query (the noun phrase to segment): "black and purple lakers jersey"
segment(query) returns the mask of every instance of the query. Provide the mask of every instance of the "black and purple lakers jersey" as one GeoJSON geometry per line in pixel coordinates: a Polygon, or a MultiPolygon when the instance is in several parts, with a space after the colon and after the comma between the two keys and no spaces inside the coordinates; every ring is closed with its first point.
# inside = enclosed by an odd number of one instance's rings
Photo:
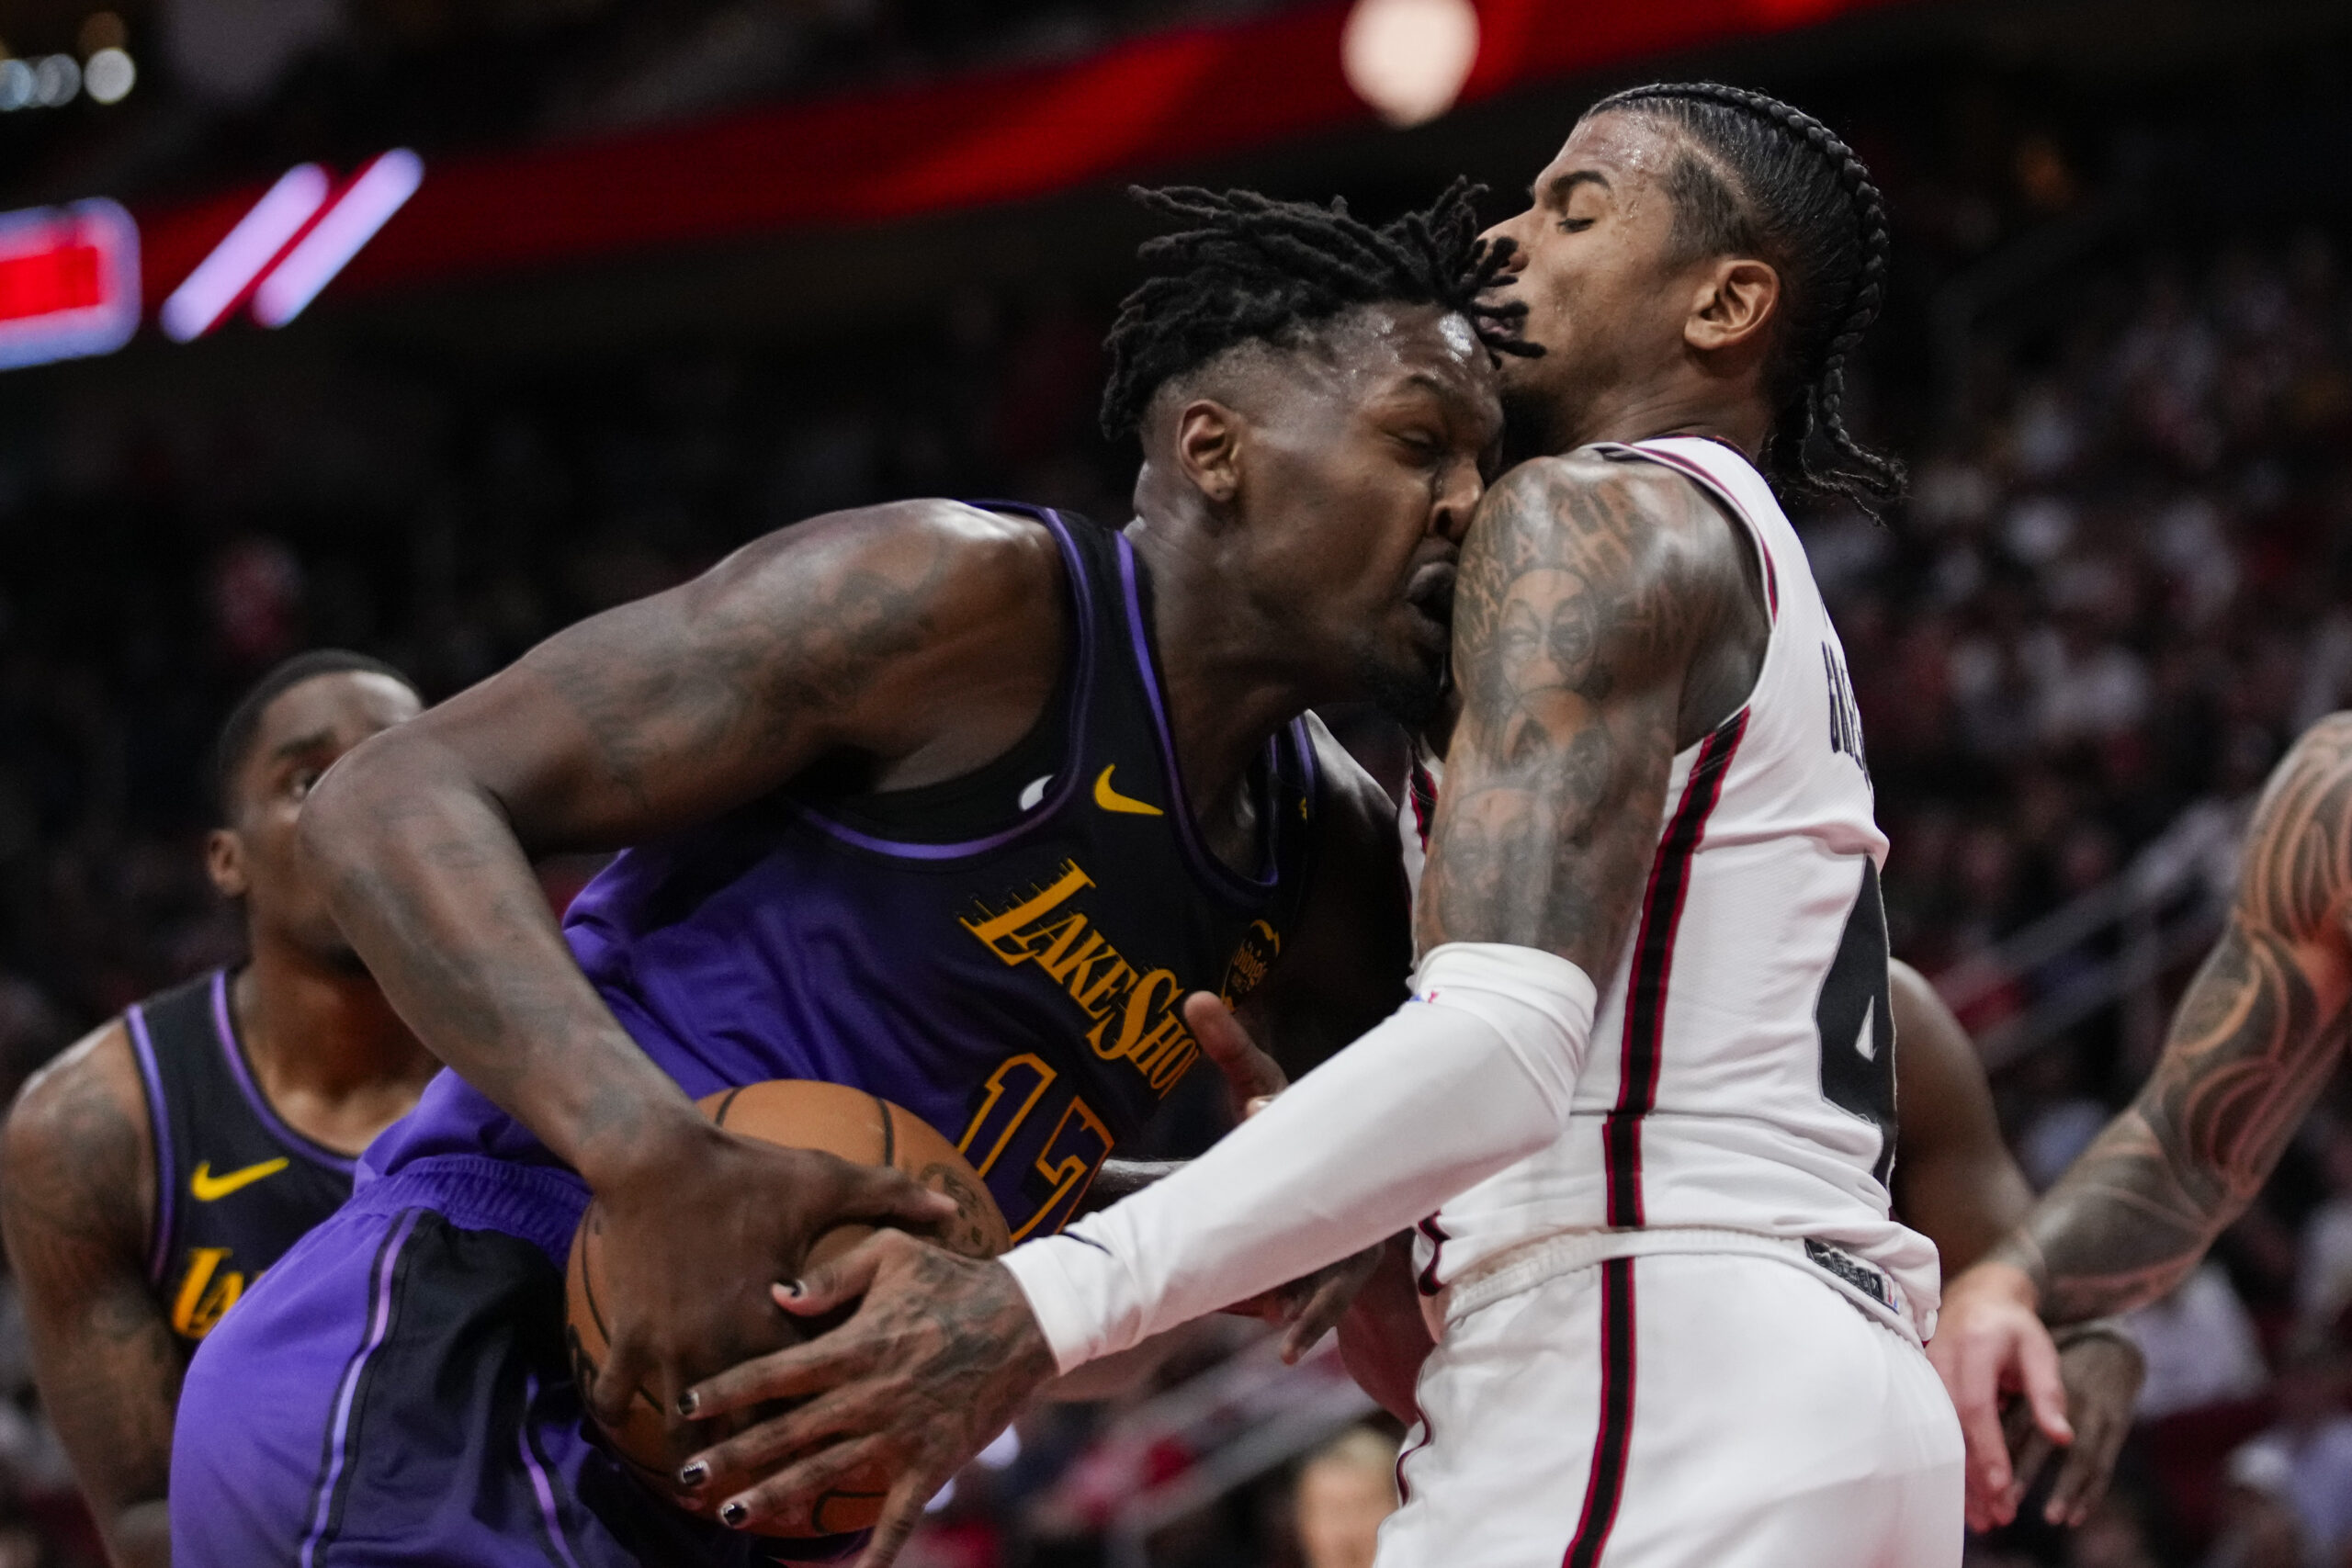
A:
{"type": "Polygon", "coordinates": [[[215,970],[131,1007],[125,1015],[153,1134],[157,1186],[148,1277],[174,1332],[189,1348],[205,1337],[262,1272],[344,1201],[351,1192],[356,1161],[313,1143],[284,1123],[264,1098],[235,1030],[229,1001],[229,974],[215,970]]]}
{"type": "MultiPolygon", "coordinates": [[[[777,794],[698,829],[624,852],[573,901],[564,929],[579,964],[631,1036],[692,1096],[770,1078],[818,1078],[861,1088],[919,1114],[957,1145],[991,1189],[1015,1238],[1053,1233],[1069,1219],[1104,1158],[1142,1126],[1200,1055],[1178,1008],[1196,989],[1237,999],[1263,977],[1297,918],[1318,818],[1315,742],[1303,720],[1284,727],[1252,766],[1250,783],[1260,841],[1248,872],[1227,866],[1201,842],[1176,762],[1152,637],[1148,574],[1123,536],[1049,510],[1003,505],[1052,531],[1066,564],[1072,638],[1058,688],[1032,733],[1001,759],[964,777],[906,792],[864,793],[854,772],[819,765],[777,794]]],[[[371,1172],[431,1156],[473,1154],[549,1163],[537,1141],[459,1079],[442,1073],[413,1114],[368,1151],[371,1172]]]]}

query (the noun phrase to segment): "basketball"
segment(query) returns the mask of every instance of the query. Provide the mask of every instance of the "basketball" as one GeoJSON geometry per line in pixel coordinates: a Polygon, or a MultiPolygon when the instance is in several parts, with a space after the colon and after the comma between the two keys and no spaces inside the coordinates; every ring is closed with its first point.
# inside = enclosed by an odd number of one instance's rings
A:
{"type": "MultiPolygon", "coordinates": [[[[718,1125],[741,1135],[786,1146],[828,1153],[860,1165],[890,1165],[923,1185],[954,1197],[959,1212],[944,1245],[970,1258],[996,1257],[1011,1246],[1006,1223],[976,1172],[937,1131],[904,1109],[857,1089],[820,1081],[772,1080],[714,1094],[697,1104],[718,1125]]],[[[576,1380],[584,1394],[593,1388],[609,1348],[599,1303],[607,1284],[601,1262],[601,1211],[593,1201],[576,1229],[567,1267],[567,1342],[576,1380]]],[[[602,1430],[610,1449],[659,1494],[697,1513],[709,1514],[678,1493],[673,1475],[685,1457],[716,1436],[707,1431],[673,1442],[661,1404],[649,1391],[636,1390],[626,1422],[602,1430]]],[[[818,1501],[812,1515],[818,1535],[865,1529],[876,1521],[891,1482],[890,1472],[876,1465],[853,1474],[818,1501]]],[[[872,1231],[865,1224],[843,1224],[825,1232],[812,1246],[806,1264],[813,1266],[841,1256],[872,1231]]],[[[779,1316],[775,1344],[747,1349],[752,1355],[790,1342],[801,1326],[779,1316]]]]}

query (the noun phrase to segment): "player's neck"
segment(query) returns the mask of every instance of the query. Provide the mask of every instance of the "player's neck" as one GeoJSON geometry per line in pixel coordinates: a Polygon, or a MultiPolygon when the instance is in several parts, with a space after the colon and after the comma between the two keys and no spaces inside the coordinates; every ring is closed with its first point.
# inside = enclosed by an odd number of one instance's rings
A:
{"type": "Polygon", "coordinates": [[[345,972],[254,932],[252,961],[233,978],[231,1004],[238,1033],[266,1094],[284,1115],[290,1103],[331,1103],[368,1097],[393,1087],[420,1084],[435,1065],[368,974],[345,972]]]}
{"type": "Polygon", "coordinates": [[[1187,794],[1205,826],[1231,812],[1250,764],[1281,727],[1327,694],[1316,693],[1296,660],[1295,636],[1252,615],[1247,595],[1237,592],[1232,569],[1200,546],[1204,536],[1146,519],[1128,536],[1151,573],[1153,631],[1163,678],[1170,732],[1187,794]]]}

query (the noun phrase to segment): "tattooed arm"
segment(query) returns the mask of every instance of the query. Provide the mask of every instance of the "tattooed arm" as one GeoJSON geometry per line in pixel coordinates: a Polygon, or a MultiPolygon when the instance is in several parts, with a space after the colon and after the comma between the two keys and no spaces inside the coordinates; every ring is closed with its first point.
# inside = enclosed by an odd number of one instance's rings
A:
{"type": "Polygon", "coordinates": [[[723,1363],[773,1323],[764,1287],[837,1214],[930,1216],[935,1201],[892,1175],[736,1138],[709,1125],[625,1032],[579,971],[529,869],[533,855],[636,842],[704,820],[769,793],[820,755],[856,760],[881,788],[918,784],[978,767],[1024,734],[1052,689],[1065,639],[1048,607],[1062,605],[1060,556],[1045,529],[947,502],[912,502],[811,521],[752,544],[687,585],[590,619],[534,649],[506,671],[356,749],[319,783],[303,810],[300,837],[347,935],[420,1039],[584,1177],[605,1205],[616,1346],[595,1403],[614,1415],[641,1381],[667,1403],[694,1369],[723,1363]]]}
{"type": "Polygon", "coordinates": [[[1657,840],[1673,756],[1736,712],[1752,688],[1770,636],[1753,552],[1736,525],[1686,480],[1654,466],[1581,456],[1526,463],[1490,491],[1463,556],[1454,604],[1454,676],[1464,705],[1451,742],[1418,917],[1422,950],[1454,941],[1510,942],[1555,953],[1598,976],[1610,974],[1626,938],[1657,840]]]}
{"type": "Polygon", "coordinates": [[[0,1134],[0,1226],[24,1295],[36,1381],[99,1528],[110,1559],[119,1568],[164,1568],[170,1559],[166,1495],[174,1414],[184,1366],[165,1315],[147,1283],[146,1266],[156,1179],[152,1133],[126,1029],[118,1021],[80,1043],[28,1082],[0,1134]]]}
{"type": "Polygon", "coordinates": [[[2222,937],[2183,996],[2157,1066],[2138,1095],[1984,1262],[1951,1285],[1933,1352],[1969,1435],[1971,1517],[2004,1520],[2015,1510],[2016,1480],[1994,1439],[2001,1393],[2024,1393],[2053,1441],[2068,1440],[2049,1340],[2034,1314],[2059,1324],[2126,1310],[2156,1299],[2177,1284],[2258,1191],[2343,1055],[2352,965],[2346,926],[2352,886],[2352,715],[2335,715],[2308,731],[2271,776],[2252,822],[2236,896],[2222,937]]]}

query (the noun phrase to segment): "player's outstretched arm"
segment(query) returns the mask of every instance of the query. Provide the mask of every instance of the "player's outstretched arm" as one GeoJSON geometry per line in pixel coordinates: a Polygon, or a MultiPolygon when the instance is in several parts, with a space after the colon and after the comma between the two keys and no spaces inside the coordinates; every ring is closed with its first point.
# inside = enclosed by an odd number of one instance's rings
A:
{"type": "Polygon", "coordinates": [[[2040,1408],[2051,1404],[2055,1362],[2037,1314],[2056,1324],[2126,1311],[2173,1289],[2259,1190],[2342,1055],[2352,973],[2346,927],[2352,880],[2352,715],[2335,715],[2305,734],[2272,775],[2251,824],[2235,897],[2223,933],[2180,1001],[2158,1065],[2143,1089],[1991,1256],[1951,1285],[1930,1353],[1952,1393],[1969,1440],[1971,1517],[2005,1519],[2015,1507],[2014,1477],[1999,1441],[1998,1405],[2003,1393],[2025,1392],[2040,1408]]]}
{"type": "Polygon", "coordinates": [[[1060,558],[1044,530],[948,502],[916,502],[814,520],[754,543],[685,586],[598,615],[551,638],[501,674],[357,748],[322,780],[302,813],[301,840],[354,945],[424,1042],[585,1177],[605,1202],[617,1320],[606,1384],[622,1402],[639,1379],[670,1398],[680,1361],[767,1313],[765,1285],[843,1205],[909,1215],[933,1207],[911,1182],[729,1136],[711,1127],[622,1030],[579,971],[529,869],[536,854],[629,844],[695,823],[767,794],[820,755],[853,751],[882,768],[911,760],[945,777],[1001,750],[971,716],[1001,711],[1006,745],[1020,736],[1052,687],[1059,657],[1060,558]]]}
{"type": "Polygon", "coordinates": [[[119,1020],[72,1048],[27,1084],[0,1134],[0,1226],[23,1293],[37,1383],[116,1568],[165,1568],[170,1560],[167,1494],[175,1407],[185,1367],[164,1311],[151,1294],[145,1269],[156,1179],[152,1136],[128,1034],[119,1020]]]}
{"type": "MultiPolygon", "coordinates": [[[[1897,1038],[1898,1153],[1894,1174],[1895,1215],[1936,1242],[1945,1269],[1955,1273],[1974,1262],[2027,1216],[2033,1201],[2032,1190],[2002,1139],[1982,1060],[1958,1019],[1917,969],[1896,960],[1890,964],[1890,1001],[1897,1038]]],[[[2057,1353],[2066,1414],[2073,1431],[2043,1514],[2052,1524],[2079,1524],[2104,1495],[2129,1428],[2145,1363],[2137,1346],[2112,1323],[2078,1325],[2057,1353]]],[[[2056,1444],[2033,1423],[2011,1420],[2008,1434],[2014,1471],[2027,1487],[2050,1462],[2056,1444]]]]}

